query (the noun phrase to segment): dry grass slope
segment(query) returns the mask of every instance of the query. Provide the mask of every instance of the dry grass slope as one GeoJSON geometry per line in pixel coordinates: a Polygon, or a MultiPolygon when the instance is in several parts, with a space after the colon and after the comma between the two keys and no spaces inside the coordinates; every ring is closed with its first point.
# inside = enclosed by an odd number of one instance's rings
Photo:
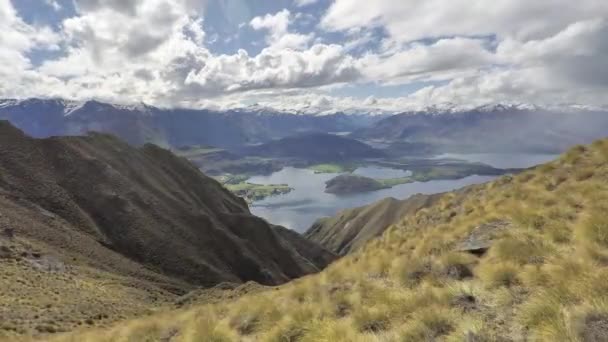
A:
{"type": "Polygon", "coordinates": [[[474,187],[465,193],[448,193],[432,206],[407,217],[361,249],[341,259],[319,274],[306,277],[285,285],[226,303],[218,303],[164,313],[120,324],[108,329],[83,331],[56,337],[56,341],[400,341],[605,341],[608,337],[608,171],[608,139],[589,146],[576,147],[556,161],[515,176],[506,176],[490,183],[474,187]]]}

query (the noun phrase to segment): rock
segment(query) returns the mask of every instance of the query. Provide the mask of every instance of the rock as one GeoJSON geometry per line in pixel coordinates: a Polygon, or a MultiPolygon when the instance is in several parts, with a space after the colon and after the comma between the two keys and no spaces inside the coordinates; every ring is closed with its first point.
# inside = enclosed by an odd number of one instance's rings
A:
{"type": "Polygon", "coordinates": [[[64,263],[58,259],[54,257],[50,256],[42,256],[32,259],[30,258],[26,259],[29,263],[40,271],[62,273],[66,271],[66,267],[64,263]]]}
{"type": "Polygon", "coordinates": [[[579,334],[582,342],[603,341],[608,341],[608,316],[601,314],[594,314],[586,317],[584,321],[579,324],[583,325],[579,327],[579,334]]]}
{"type": "Polygon", "coordinates": [[[510,227],[510,223],[506,221],[494,221],[492,222],[486,223],[476,227],[467,237],[456,246],[456,251],[463,252],[467,252],[479,256],[483,256],[492,245],[496,237],[510,227]]]}

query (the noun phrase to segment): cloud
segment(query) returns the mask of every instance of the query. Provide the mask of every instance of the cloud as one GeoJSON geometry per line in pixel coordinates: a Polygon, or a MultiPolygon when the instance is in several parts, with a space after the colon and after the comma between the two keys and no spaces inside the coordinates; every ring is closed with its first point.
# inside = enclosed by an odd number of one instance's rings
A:
{"type": "Polygon", "coordinates": [[[484,46],[484,41],[480,39],[458,38],[442,39],[432,44],[413,43],[406,48],[387,55],[369,54],[363,57],[360,61],[363,70],[369,80],[387,80],[387,84],[409,82],[416,80],[439,80],[450,79],[457,75],[465,73],[477,73],[480,69],[491,66],[496,60],[495,56],[484,46]]]}
{"type": "Polygon", "coordinates": [[[358,30],[362,27],[385,27],[392,38],[402,42],[430,38],[463,36],[497,35],[501,37],[512,37],[519,40],[540,39],[553,35],[572,22],[605,16],[608,12],[608,1],[586,0],[575,1],[567,0],[538,0],[534,1],[516,0],[495,0],[490,4],[485,0],[430,0],[426,1],[408,0],[399,1],[381,0],[367,2],[364,9],[358,0],[335,0],[321,21],[321,26],[326,29],[339,31],[358,30]]]}
{"type": "MultiPolygon", "coordinates": [[[[55,96],[79,99],[95,98],[115,102],[144,102],[166,106],[210,106],[224,108],[255,102],[281,109],[314,108],[325,111],[353,108],[396,111],[448,103],[462,105],[502,102],[607,104],[608,72],[604,62],[608,59],[608,1],[580,0],[575,3],[564,0],[498,0],[489,5],[485,0],[369,1],[364,7],[356,0],[334,0],[315,29],[301,23],[312,15],[304,8],[297,15],[284,8],[247,20],[240,37],[259,30],[265,37],[256,50],[214,50],[233,35],[214,31],[205,32],[205,0],[74,0],[76,12],[50,28],[27,23],[19,15],[9,0],[0,0],[0,97],[55,96]],[[389,98],[358,92],[358,96],[329,96],[328,91],[346,85],[340,92],[349,95],[351,90],[371,88],[381,95],[384,87],[417,89],[389,98]],[[33,56],[48,56],[32,62],[33,56]]],[[[314,1],[297,1],[296,5],[306,6],[314,1]]]]}
{"type": "Polygon", "coordinates": [[[34,50],[57,50],[60,37],[58,34],[48,27],[40,27],[27,24],[18,16],[10,1],[6,0],[0,0],[0,37],[0,94],[4,93],[15,94],[21,86],[18,82],[21,74],[29,78],[33,75],[27,75],[26,73],[32,66],[28,53],[34,50]]]}
{"type": "Polygon", "coordinates": [[[320,27],[330,31],[343,31],[348,35],[357,36],[377,27],[387,31],[387,36],[379,50],[362,58],[360,64],[364,74],[369,79],[391,84],[430,80],[446,80],[448,84],[427,87],[407,97],[407,101],[429,105],[440,103],[456,103],[463,104],[507,101],[545,104],[568,103],[607,104],[602,94],[608,91],[608,71],[603,65],[608,58],[606,34],[606,19],[608,15],[608,2],[591,0],[572,1],[562,0],[540,0],[532,2],[520,0],[498,0],[489,5],[484,0],[433,0],[422,2],[410,0],[400,1],[381,0],[372,2],[363,11],[356,0],[335,0],[321,21],[320,27]]]}
{"type": "Polygon", "coordinates": [[[316,3],[320,1],[318,0],[295,0],[295,3],[297,7],[303,7],[311,5],[316,3]]]}
{"type": "Polygon", "coordinates": [[[554,35],[545,39],[522,42],[515,40],[504,41],[497,48],[496,59],[503,63],[502,67],[495,68],[467,77],[456,78],[447,85],[427,90],[424,94],[418,94],[424,97],[427,103],[453,101],[462,103],[468,101],[488,102],[497,101],[512,101],[543,104],[576,103],[605,105],[604,95],[608,89],[608,72],[605,67],[605,62],[608,58],[608,43],[605,38],[608,33],[608,21],[601,19],[573,23],[554,35]]]}
{"type": "Polygon", "coordinates": [[[309,42],[314,38],[314,34],[308,34],[292,33],[288,32],[288,28],[294,16],[286,9],[281,10],[273,15],[269,14],[253,18],[250,22],[251,27],[256,30],[267,30],[268,34],[266,40],[272,49],[283,49],[287,48],[296,49],[301,49],[306,48],[309,42]]]}
{"type": "Polygon", "coordinates": [[[344,54],[340,46],[318,44],[305,51],[265,49],[257,56],[251,57],[242,49],[235,55],[224,55],[211,59],[198,72],[189,74],[186,83],[199,86],[199,90],[210,93],[237,92],[258,89],[297,88],[304,88],[358,80],[360,76],[352,57],[344,54]]]}
{"type": "MultiPolygon", "coordinates": [[[[169,106],[191,106],[199,103],[201,98],[213,98],[228,97],[232,94],[264,90],[306,88],[353,81],[361,77],[353,58],[344,52],[340,45],[316,44],[308,48],[309,38],[288,31],[291,15],[287,10],[252,21],[252,25],[269,31],[269,46],[253,57],[243,50],[233,54],[214,55],[205,45],[205,34],[200,16],[192,15],[190,1],[149,0],[133,1],[128,6],[122,2],[77,1],[78,15],[63,20],[61,34],[55,33],[53,37],[61,37],[65,50],[59,58],[46,60],[38,67],[32,66],[25,56],[27,51],[46,42],[44,30],[37,30],[24,24],[17,16],[9,2],[5,8],[25,34],[15,44],[25,46],[9,49],[21,51],[20,57],[24,60],[22,73],[13,73],[12,79],[21,87],[8,92],[8,86],[0,88],[0,95],[56,96],[80,99],[94,98],[115,102],[144,102],[169,106]]],[[[13,64],[16,56],[7,57],[13,64]]],[[[11,37],[3,35],[3,39],[11,37]]]]}
{"type": "Polygon", "coordinates": [[[263,16],[259,16],[252,19],[250,23],[251,27],[257,30],[266,29],[270,31],[271,35],[275,36],[279,36],[287,33],[287,29],[289,24],[290,11],[283,9],[283,10],[273,15],[271,14],[267,14],[263,16]]]}

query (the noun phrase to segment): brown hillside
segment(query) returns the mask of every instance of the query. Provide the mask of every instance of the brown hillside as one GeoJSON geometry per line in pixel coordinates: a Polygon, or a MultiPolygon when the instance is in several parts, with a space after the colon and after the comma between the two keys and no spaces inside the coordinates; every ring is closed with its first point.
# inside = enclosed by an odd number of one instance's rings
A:
{"type": "Polygon", "coordinates": [[[318,243],[337,254],[343,255],[362,247],[370,240],[379,236],[390,226],[400,221],[404,216],[414,214],[419,210],[435,203],[442,195],[429,195],[417,194],[405,200],[398,200],[394,198],[387,198],[366,206],[341,211],[336,216],[319,219],[305,234],[308,239],[318,243]]]}
{"type": "Polygon", "coordinates": [[[17,332],[57,330],[84,324],[94,324],[145,312],[150,304],[163,303],[196,287],[209,287],[222,282],[241,283],[252,280],[267,285],[274,285],[321,269],[334,259],[334,255],[295,234],[288,234],[251,214],[245,202],[202,173],[189,162],[153,145],[137,149],[109,135],[93,134],[83,137],[36,139],[30,138],[6,122],[0,122],[0,266],[2,270],[0,302],[0,329],[17,332]]]}

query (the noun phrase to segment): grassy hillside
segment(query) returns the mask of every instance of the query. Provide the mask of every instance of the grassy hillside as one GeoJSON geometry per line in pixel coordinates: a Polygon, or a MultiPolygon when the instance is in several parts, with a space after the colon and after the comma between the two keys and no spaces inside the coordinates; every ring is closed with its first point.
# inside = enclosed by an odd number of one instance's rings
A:
{"type": "Polygon", "coordinates": [[[273,226],[251,214],[244,200],[235,196],[213,179],[206,176],[188,161],[154,145],[135,148],[112,136],[96,133],[81,137],[31,138],[4,121],[0,121],[0,336],[49,333],[72,330],[80,326],[98,326],[144,314],[151,310],[172,305],[177,297],[200,287],[207,288],[224,283],[244,283],[252,281],[268,285],[276,285],[323,268],[334,259],[334,255],[296,234],[286,234],[283,228],[273,226]]]}
{"type": "Polygon", "coordinates": [[[362,247],[372,239],[377,237],[392,225],[401,220],[404,216],[414,214],[418,211],[433,204],[437,199],[441,198],[442,194],[429,195],[417,194],[405,200],[398,200],[394,198],[386,198],[377,202],[361,207],[348,209],[341,211],[332,217],[321,218],[315,222],[305,234],[306,238],[320,244],[336,254],[343,255],[362,247]]]}
{"type": "Polygon", "coordinates": [[[433,205],[407,217],[361,249],[339,260],[319,274],[306,277],[280,287],[219,303],[166,312],[121,324],[105,330],[91,330],[57,337],[58,341],[488,341],[604,341],[608,335],[608,153],[608,139],[586,147],[576,147],[555,162],[461,192],[445,194],[433,205]]]}

